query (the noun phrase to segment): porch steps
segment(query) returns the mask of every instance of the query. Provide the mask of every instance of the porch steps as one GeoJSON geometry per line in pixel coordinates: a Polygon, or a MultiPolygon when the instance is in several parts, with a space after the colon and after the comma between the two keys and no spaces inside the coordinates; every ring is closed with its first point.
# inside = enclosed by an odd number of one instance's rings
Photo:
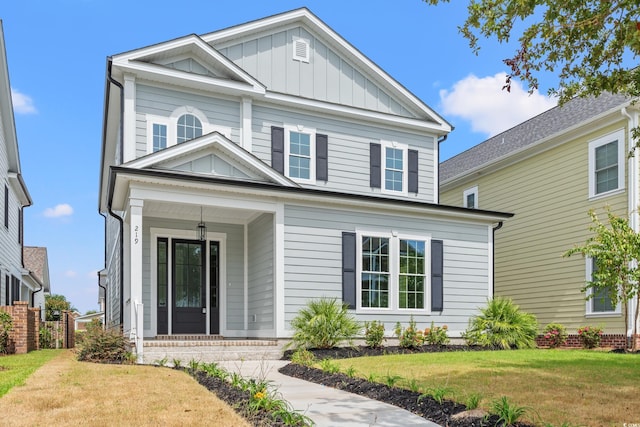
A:
{"type": "Polygon", "coordinates": [[[171,364],[173,360],[178,359],[185,365],[194,360],[208,363],[222,361],[263,360],[276,360],[281,358],[286,341],[246,339],[231,339],[215,338],[211,336],[181,336],[177,339],[173,335],[171,339],[160,338],[144,340],[143,360],[145,364],[152,364],[158,361],[166,359],[166,363],[171,364]]]}

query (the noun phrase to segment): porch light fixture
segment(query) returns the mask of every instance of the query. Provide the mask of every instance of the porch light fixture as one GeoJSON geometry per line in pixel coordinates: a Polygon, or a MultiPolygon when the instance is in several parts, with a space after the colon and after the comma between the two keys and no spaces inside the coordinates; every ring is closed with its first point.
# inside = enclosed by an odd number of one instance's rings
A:
{"type": "Polygon", "coordinates": [[[197,238],[201,241],[205,241],[207,236],[207,228],[204,222],[203,223],[202,210],[202,205],[201,207],[201,219],[196,228],[197,238]]]}

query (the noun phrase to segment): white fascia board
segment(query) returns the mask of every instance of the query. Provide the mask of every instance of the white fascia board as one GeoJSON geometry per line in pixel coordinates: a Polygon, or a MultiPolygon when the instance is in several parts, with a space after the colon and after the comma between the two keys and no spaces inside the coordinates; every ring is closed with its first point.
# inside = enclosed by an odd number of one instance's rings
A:
{"type": "Polygon", "coordinates": [[[432,122],[393,115],[336,104],[288,95],[280,93],[267,92],[264,99],[277,104],[286,105],[318,112],[330,113],[342,117],[347,117],[370,121],[378,124],[383,123],[396,126],[404,130],[408,128],[436,133],[438,136],[446,134],[452,131],[452,127],[445,122],[440,124],[432,122]]]}
{"type": "Polygon", "coordinates": [[[113,56],[113,64],[118,67],[125,67],[132,62],[141,61],[146,58],[152,57],[159,54],[170,54],[171,51],[185,48],[202,51],[204,58],[209,57],[215,63],[219,64],[230,73],[249,85],[253,87],[259,92],[265,90],[265,87],[257,80],[219,52],[197,35],[190,35],[185,37],[162,43],[119,55],[113,56]]]}
{"type": "Polygon", "coordinates": [[[348,58],[352,58],[364,68],[370,70],[379,82],[408,101],[415,109],[431,118],[443,127],[451,128],[450,124],[443,118],[378,66],[306,8],[302,8],[285,13],[269,17],[201,36],[204,41],[208,43],[219,42],[224,43],[239,37],[243,37],[273,27],[280,27],[296,22],[304,23],[319,34],[324,34],[332,47],[340,51],[348,58]]]}
{"type": "Polygon", "coordinates": [[[161,200],[167,199],[169,193],[174,193],[184,202],[202,203],[202,198],[215,197],[218,201],[224,193],[231,201],[228,207],[242,207],[249,209],[268,211],[267,207],[275,201],[292,202],[302,205],[308,204],[349,211],[355,208],[367,211],[400,215],[411,215],[423,219],[426,214],[430,218],[441,218],[445,220],[462,221],[477,224],[494,224],[508,219],[507,214],[502,215],[489,212],[480,212],[476,210],[458,209],[452,210],[415,204],[396,203],[398,204],[381,203],[381,199],[367,199],[355,197],[349,194],[315,194],[309,191],[280,191],[270,188],[261,188],[252,186],[228,185],[220,182],[210,183],[203,181],[192,181],[187,178],[183,180],[167,176],[141,176],[134,173],[130,174],[120,171],[116,177],[116,181],[114,189],[114,209],[118,210],[118,206],[124,204],[130,193],[130,188],[134,186],[146,185],[158,187],[154,190],[158,195],[165,194],[161,200]]]}
{"type": "Polygon", "coordinates": [[[462,173],[446,180],[441,183],[441,191],[445,191],[469,181],[474,181],[479,176],[485,175],[490,172],[494,172],[544,152],[576,139],[594,132],[599,128],[602,128],[615,123],[624,119],[621,113],[622,108],[628,107],[632,101],[629,102],[593,117],[585,121],[578,123],[556,133],[539,140],[534,143],[508,153],[476,167],[465,171],[462,173]]]}
{"type": "Polygon", "coordinates": [[[262,95],[266,92],[264,86],[254,86],[247,83],[195,74],[147,63],[134,61],[124,64],[118,64],[117,68],[124,73],[129,73],[133,74],[137,77],[169,84],[187,87],[199,90],[219,92],[237,96],[240,95],[262,95]]]}
{"type": "Polygon", "coordinates": [[[19,201],[20,201],[22,207],[31,206],[33,203],[29,193],[25,184],[20,174],[13,172],[8,172],[7,177],[10,185],[19,201]]]}
{"type": "Polygon", "coordinates": [[[139,169],[147,168],[170,160],[177,157],[181,157],[189,153],[199,151],[208,147],[215,146],[223,152],[238,158],[246,165],[248,169],[257,171],[259,175],[263,176],[278,184],[289,187],[299,187],[299,185],[276,171],[240,147],[217,132],[214,132],[199,138],[182,143],[168,149],[162,150],[132,161],[123,166],[139,169]]]}

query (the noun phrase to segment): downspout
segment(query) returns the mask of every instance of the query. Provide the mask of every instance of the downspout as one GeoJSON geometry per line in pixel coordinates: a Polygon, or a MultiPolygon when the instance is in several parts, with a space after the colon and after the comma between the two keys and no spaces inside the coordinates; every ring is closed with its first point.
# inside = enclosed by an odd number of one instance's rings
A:
{"type": "Polygon", "coordinates": [[[436,192],[437,198],[436,203],[438,203],[439,205],[440,195],[440,144],[443,142],[448,138],[448,134],[447,134],[440,136],[437,140],[438,151],[437,160],[437,177],[438,177],[437,194],[436,192]]]}
{"type": "MultiPolygon", "coordinates": [[[[119,303],[120,307],[120,316],[119,323],[122,327],[124,320],[124,297],[123,293],[124,289],[123,276],[124,262],[123,258],[124,254],[123,241],[123,227],[124,229],[123,219],[112,211],[111,200],[108,200],[108,213],[119,222],[119,253],[119,273],[120,299],[119,303]]],[[[119,164],[123,164],[123,145],[124,125],[123,121],[124,109],[124,87],[112,77],[112,62],[109,58],[108,65],[108,71],[107,75],[108,81],[120,89],[121,94],[120,99],[120,131],[119,141],[120,147],[119,164]]],[[[104,104],[108,106],[108,97],[104,104]]],[[[108,91],[106,96],[109,96],[110,91],[108,91]]],[[[106,227],[106,216],[105,218],[105,229],[106,227]]],[[[105,110],[105,116],[107,114],[105,110]]]]}
{"type": "MultiPolygon", "coordinates": [[[[108,311],[107,309],[108,305],[107,304],[108,298],[106,286],[101,285],[100,280],[100,272],[97,273],[98,279],[98,286],[104,290],[104,320],[103,329],[107,329],[108,319],[107,315],[108,311]]],[[[107,219],[106,215],[99,211],[98,213],[104,218],[104,234],[105,238],[104,249],[104,264],[106,269],[107,259],[106,234],[107,234],[107,219]]]]}
{"type": "Polygon", "coordinates": [[[31,307],[35,307],[35,294],[42,291],[43,289],[43,285],[44,284],[40,283],[40,288],[32,293],[31,296],[31,307]]]}
{"type": "Polygon", "coordinates": [[[495,294],[495,233],[502,228],[504,222],[500,221],[493,229],[492,256],[493,267],[492,270],[492,295],[494,298],[495,294]]]}
{"type": "MultiPolygon", "coordinates": [[[[638,218],[638,183],[639,175],[638,158],[640,153],[638,148],[634,143],[633,150],[629,150],[628,171],[628,206],[630,225],[633,231],[637,234],[640,230],[638,218]]],[[[625,328],[628,336],[635,338],[637,314],[639,308],[637,299],[632,299],[629,309],[629,315],[625,322],[625,328]]],[[[628,140],[630,145],[633,144],[633,129],[638,127],[638,116],[636,112],[632,115],[628,112],[626,107],[621,107],[621,114],[628,119],[628,140]]]]}

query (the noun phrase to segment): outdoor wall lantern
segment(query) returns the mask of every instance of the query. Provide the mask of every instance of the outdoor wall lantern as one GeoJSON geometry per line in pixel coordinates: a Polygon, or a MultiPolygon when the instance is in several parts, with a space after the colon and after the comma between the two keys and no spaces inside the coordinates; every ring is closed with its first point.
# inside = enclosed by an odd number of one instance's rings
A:
{"type": "Polygon", "coordinates": [[[200,241],[205,241],[207,236],[207,228],[204,222],[203,223],[202,205],[201,207],[201,217],[200,221],[197,226],[196,233],[197,231],[197,236],[200,241]]]}

